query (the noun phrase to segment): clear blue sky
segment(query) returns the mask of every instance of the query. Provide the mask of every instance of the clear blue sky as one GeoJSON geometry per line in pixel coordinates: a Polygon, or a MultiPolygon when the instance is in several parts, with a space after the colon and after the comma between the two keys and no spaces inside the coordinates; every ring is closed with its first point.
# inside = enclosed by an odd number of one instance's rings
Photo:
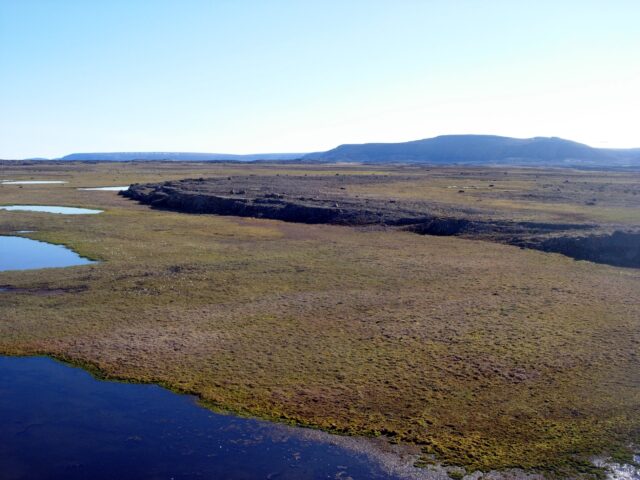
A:
{"type": "Polygon", "coordinates": [[[487,133],[514,136],[561,136],[597,146],[640,147],[640,0],[454,0],[318,0],[314,1],[242,0],[0,0],[0,158],[53,157],[80,151],[193,151],[238,153],[261,152],[299,152],[329,149],[341,143],[411,140],[449,133],[487,133]]]}

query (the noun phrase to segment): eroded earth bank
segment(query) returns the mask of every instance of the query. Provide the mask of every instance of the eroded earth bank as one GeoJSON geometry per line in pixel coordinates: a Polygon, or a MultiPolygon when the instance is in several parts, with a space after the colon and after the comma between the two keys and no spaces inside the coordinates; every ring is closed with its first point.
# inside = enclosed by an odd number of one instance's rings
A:
{"type": "MultiPolygon", "coordinates": [[[[487,240],[550,252],[560,253],[576,259],[627,267],[640,267],[640,228],[612,223],[519,220],[517,214],[497,212],[477,206],[461,208],[434,201],[406,198],[382,198],[369,192],[413,181],[413,176],[363,175],[334,175],[263,175],[204,178],[134,185],[120,194],[155,207],[191,213],[203,213],[263,218],[312,224],[330,224],[352,226],[381,226],[398,228],[421,234],[487,240]]],[[[557,190],[545,190],[546,200],[552,202],[557,196],[557,190]]],[[[458,194],[464,195],[467,191],[454,185],[458,194]]],[[[586,201],[587,205],[595,205],[595,199],[586,201]]],[[[493,189],[496,184],[489,184],[488,189],[493,189]]]]}

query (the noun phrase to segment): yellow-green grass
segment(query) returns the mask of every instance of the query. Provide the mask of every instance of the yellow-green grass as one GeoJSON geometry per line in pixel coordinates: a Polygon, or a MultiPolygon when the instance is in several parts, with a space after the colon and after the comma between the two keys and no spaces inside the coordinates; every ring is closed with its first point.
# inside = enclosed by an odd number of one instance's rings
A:
{"type": "Polygon", "coordinates": [[[465,207],[490,212],[495,215],[523,220],[552,221],[573,221],[607,223],[640,224],[640,173],[594,172],[555,170],[546,171],[509,169],[507,176],[502,169],[436,169],[429,172],[415,172],[410,179],[372,185],[353,185],[348,187],[349,194],[377,198],[392,198],[402,200],[425,201],[457,207],[465,207]]]}
{"type": "MultiPolygon", "coordinates": [[[[101,215],[73,216],[0,211],[0,235],[19,230],[38,230],[30,237],[68,245],[101,264],[61,269],[0,273],[0,285],[10,285],[24,290],[0,293],[0,352],[8,354],[49,354],[94,368],[106,375],[134,381],[154,382],[197,394],[210,406],[352,434],[387,435],[396,441],[417,443],[425,447],[425,459],[463,466],[469,471],[519,467],[564,476],[593,473],[586,460],[596,454],[626,455],[628,444],[640,441],[640,271],[574,261],[565,257],[480,241],[422,236],[396,231],[365,231],[343,227],[290,224],[274,221],[156,211],[119,197],[113,192],[79,191],[75,187],[243,172],[239,167],[220,165],[78,164],[49,167],[48,175],[67,178],[67,185],[0,186],[0,203],[59,204],[106,209],[101,215]]],[[[18,165],[8,178],[42,177],[42,173],[18,165]]],[[[248,172],[276,174],[279,167],[247,167],[248,172]]]]}

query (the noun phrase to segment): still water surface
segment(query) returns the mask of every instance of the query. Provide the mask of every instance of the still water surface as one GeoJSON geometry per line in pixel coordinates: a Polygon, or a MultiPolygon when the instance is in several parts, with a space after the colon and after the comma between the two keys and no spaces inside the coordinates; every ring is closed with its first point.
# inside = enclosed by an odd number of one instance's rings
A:
{"type": "Polygon", "coordinates": [[[56,245],[27,238],[15,236],[0,236],[0,271],[15,270],[22,270],[83,265],[93,263],[93,261],[82,257],[73,251],[61,245],[56,245]]]}
{"type": "Polygon", "coordinates": [[[96,187],[78,188],[78,190],[89,191],[121,191],[126,190],[130,187],[128,185],[126,186],[112,186],[96,187]]]}
{"type": "Polygon", "coordinates": [[[72,207],[43,205],[6,205],[0,206],[0,210],[15,211],[24,211],[59,214],[73,215],[94,214],[98,214],[103,212],[102,210],[72,207]]]}
{"type": "Polygon", "coordinates": [[[46,181],[42,180],[24,181],[19,181],[5,180],[0,182],[0,184],[9,185],[29,185],[52,184],[64,184],[68,182],[64,181],[46,181]]]}
{"type": "Polygon", "coordinates": [[[305,438],[300,429],[214,413],[197,405],[192,397],[176,394],[154,385],[127,384],[97,380],[83,370],[67,366],[45,357],[0,357],[0,462],[3,480],[32,479],[60,480],[133,478],[138,479],[368,479],[393,479],[365,456],[333,444],[305,438]]]}

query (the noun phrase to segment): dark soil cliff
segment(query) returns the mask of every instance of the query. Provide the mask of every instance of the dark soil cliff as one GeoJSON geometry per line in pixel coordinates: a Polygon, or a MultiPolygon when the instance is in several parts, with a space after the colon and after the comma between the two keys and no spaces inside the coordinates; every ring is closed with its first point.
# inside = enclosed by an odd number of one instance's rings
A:
{"type": "Polygon", "coordinates": [[[120,194],[154,207],[190,213],[201,213],[274,219],[290,222],[355,226],[381,226],[403,228],[423,235],[456,236],[493,241],[550,252],[556,252],[577,259],[627,267],[640,268],[640,231],[623,231],[611,226],[603,226],[591,223],[534,222],[492,217],[482,210],[454,208],[427,202],[372,198],[362,198],[347,195],[342,192],[347,186],[388,181],[384,176],[243,176],[203,179],[190,179],[152,184],[135,184],[120,194]]]}

